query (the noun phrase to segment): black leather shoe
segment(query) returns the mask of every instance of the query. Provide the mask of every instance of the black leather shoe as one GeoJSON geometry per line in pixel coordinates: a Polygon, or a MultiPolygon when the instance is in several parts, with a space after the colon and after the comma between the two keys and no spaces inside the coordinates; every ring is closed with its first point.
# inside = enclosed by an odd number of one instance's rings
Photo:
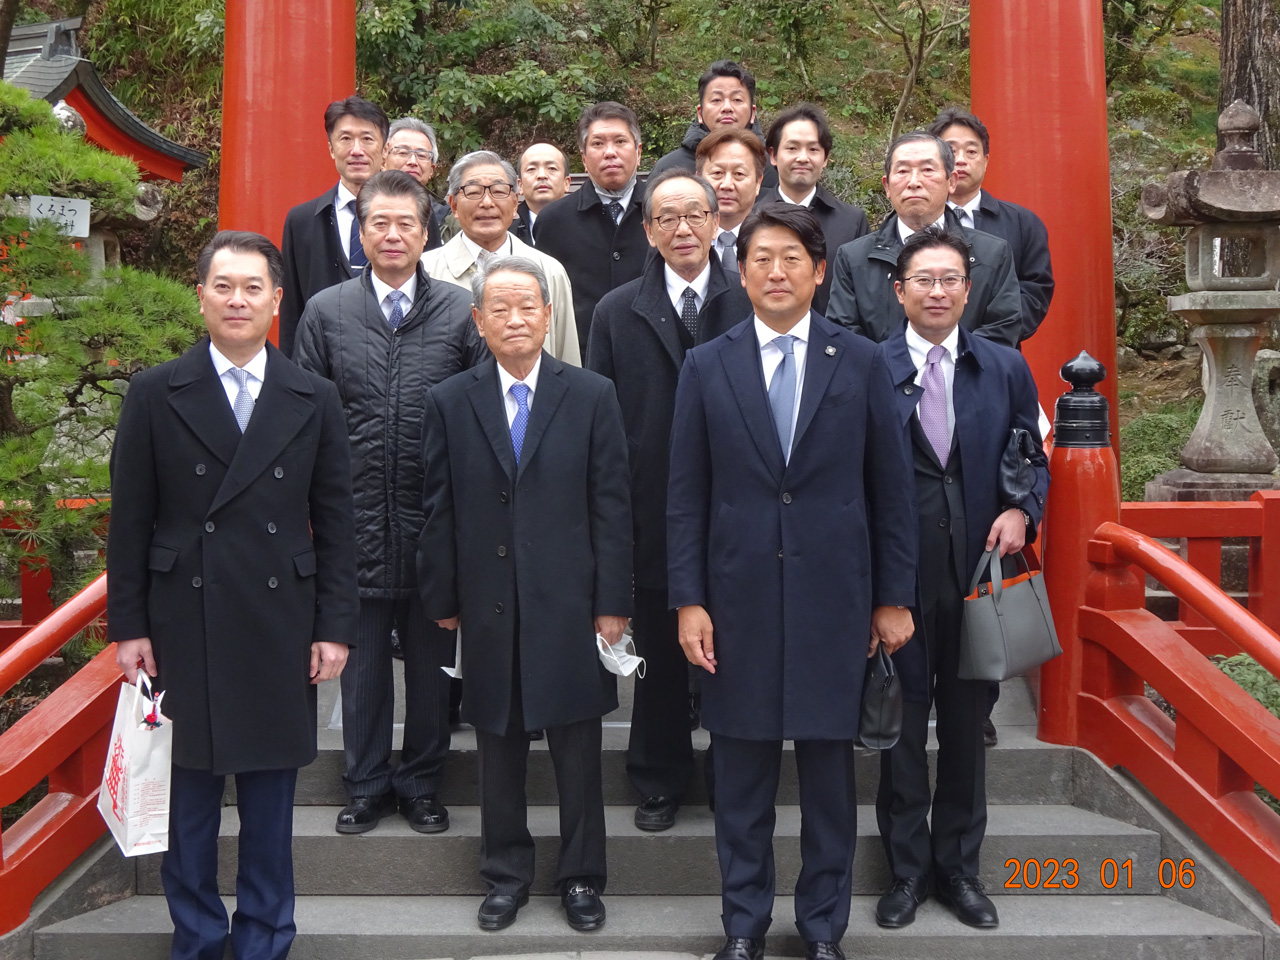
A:
{"type": "Polygon", "coordinates": [[[438,800],[436,795],[429,794],[412,798],[399,798],[399,810],[414,831],[426,834],[442,832],[449,828],[449,815],[447,810],[438,800]]]}
{"type": "Polygon", "coordinates": [[[989,747],[997,745],[998,741],[998,737],[996,729],[992,720],[988,716],[983,723],[983,732],[984,744],[989,747]]]}
{"type": "Polygon", "coordinates": [[[676,815],[680,805],[679,801],[673,798],[658,796],[656,797],[646,797],[636,809],[634,817],[635,826],[639,829],[652,832],[664,831],[674,826],[676,815]]]}
{"type": "Polygon", "coordinates": [[[928,897],[928,877],[912,877],[904,879],[895,879],[890,889],[879,899],[876,910],[876,921],[879,926],[887,928],[899,928],[907,926],[914,921],[918,905],[928,897]]]}
{"type": "Polygon", "coordinates": [[[838,943],[821,941],[806,942],[806,960],[846,960],[845,955],[838,943]]]}
{"type": "Polygon", "coordinates": [[[508,895],[490,894],[481,904],[477,916],[478,923],[481,929],[493,931],[504,929],[515,921],[519,909],[528,903],[528,894],[523,894],[518,897],[508,895]]]}
{"type": "Polygon", "coordinates": [[[396,808],[396,798],[394,793],[388,792],[379,796],[356,796],[338,813],[335,828],[339,834],[359,834],[367,832],[375,828],[383,817],[392,814],[396,808]]]}
{"type": "Polygon", "coordinates": [[[562,897],[562,904],[565,910],[568,923],[573,929],[580,931],[592,931],[604,925],[606,913],[605,908],[598,894],[590,884],[580,880],[568,882],[562,897]]]}
{"type": "Polygon", "coordinates": [[[990,929],[998,926],[998,916],[994,903],[983,892],[983,886],[976,877],[953,877],[940,880],[936,891],[938,900],[952,910],[960,921],[972,927],[990,929]]]}
{"type": "Polygon", "coordinates": [[[765,940],[761,938],[747,938],[727,937],[724,943],[714,956],[712,960],[762,960],[764,954],[765,940]]]}

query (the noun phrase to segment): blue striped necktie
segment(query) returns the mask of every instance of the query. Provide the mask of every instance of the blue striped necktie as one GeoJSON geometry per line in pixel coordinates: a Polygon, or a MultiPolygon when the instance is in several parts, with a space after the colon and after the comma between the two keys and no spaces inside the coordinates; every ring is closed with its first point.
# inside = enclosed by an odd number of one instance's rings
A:
{"type": "Polygon", "coordinates": [[[357,216],[355,216],[357,209],[357,200],[352,200],[347,205],[353,214],[353,218],[348,240],[349,261],[353,269],[360,269],[367,265],[369,261],[363,249],[360,239],[360,224],[357,216]]]}

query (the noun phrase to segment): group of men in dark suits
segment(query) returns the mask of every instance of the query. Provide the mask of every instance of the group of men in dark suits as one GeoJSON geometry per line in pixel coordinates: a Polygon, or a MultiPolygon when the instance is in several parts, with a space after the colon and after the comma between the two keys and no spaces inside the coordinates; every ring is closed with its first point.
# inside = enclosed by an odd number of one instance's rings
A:
{"type": "Polygon", "coordinates": [[[761,137],[749,72],[720,60],[700,78],[697,129],[641,183],[639,122],[627,106],[606,101],[585,110],[576,130],[587,182],[567,196],[567,157],[551,143],[531,144],[516,168],[487,150],[462,156],[450,169],[447,206],[426,192],[439,155],[433,129],[354,97],[330,105],[324,121],[339,184],[288,213],[282,255],[259,235],[221,232],[201,256],[198,290],[210,337],[179,359],[134,379],[113,452],[112,631],[122,669],[160,674],[176,724],[172,843],[163,872],[178,944],[191,956],[218,955],[229,934],[238,957],[285,957],[293,934],[289,833],[293,777],[315,755],[314,683],[341,675],[348,803],[334,824],[339,833],[365,833],[396,809],[421,833],[447,830],[450,816],[437,797],[449,741],[449,664],[467,678],[461,716],[476,728],[481,768],[483,929],[514,923],[534,876],[523,789],[529,738],[545,729],[560,792],[562,843],[557,878],[568,923],[581,931],[603,925],[606,869],[599,719],[618,704],[608,660],[629,622],[647,671],[637,682],[626,771],[637,792],[636,826],[657,831],[673,826],[695,766],[689,720],[689,663],[700,677],[723,884],[724,960],[759,958],[773,902],[772,813],[783,740],[795,740],[804,827],[795,919],[813,957],[833,960],[847,924],[856,812],[851,755],[866,657],[882,644],[898,659],[909,701],[901,744],[883,754],[877,812],[894,879],[875,916],[884,927],[905,926],[930,889],[975,927],[998,922],[975,877],[985,819],[981,741],[993,700],[988,686],[956,678],[960,597],[983,546],[1016,551],[1036,532],[1048,474],[1023,504],[999,503],[995,473],[1010,428],[1037,430],[1035,386],[1014,347],[1042,321],[1053,290],[1046,234],[1035,215],[981,191],[990,141],[978,118],[954,109],[889,146],[883,183],[895,212],[878,231],[819,183],[834,146],[826,115],[808,103],[783,111],[761,137]],[[224,775],[236,774],[241,812],[240,904],[229,926],[213,884],[218,800],[224,775]],[[392,761],[392,638],[404,648],[406,712],[402,754],[392,761]],[[924,747],[930,703],[939,709],[940,777],[931,801],[924,747]],[[273,710],[265,727],[240,715],[242,690],[273,710]],[[281,351],[266,343],[278,310],[281,351]]]}

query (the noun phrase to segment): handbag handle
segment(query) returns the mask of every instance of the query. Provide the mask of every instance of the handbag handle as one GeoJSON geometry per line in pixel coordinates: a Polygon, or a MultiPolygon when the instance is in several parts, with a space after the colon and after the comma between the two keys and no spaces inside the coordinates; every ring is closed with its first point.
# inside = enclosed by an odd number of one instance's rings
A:
{"type": "MultiPolygon", "coordinates": [[[[990,573],[990,568],[996,557],[996,547],[985,551],[977,566],[970,585],[968,593],[971,594],[975,592],[983,578],[984,571],[990,573]]],[[[1001,569],[998,576],[994,575],[990,576],[990,581],[992,585],[992,595],[998,607],[1003,588],[1003,573],[1001,569]]],[[[1030,573],[1030,567],[1025,557],[1021,551],[1014,553],[1016,561],[1022,572],[1030,573]]]]}

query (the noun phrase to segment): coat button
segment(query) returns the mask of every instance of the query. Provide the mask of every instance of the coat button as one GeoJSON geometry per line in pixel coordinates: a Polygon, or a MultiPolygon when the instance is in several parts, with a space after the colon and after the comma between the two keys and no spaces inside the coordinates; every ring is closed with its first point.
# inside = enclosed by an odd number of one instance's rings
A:
{"type": "Polygon", "coordinates": [[[270,577],[267,583],[269,588],[274,589],[278,587],[278,579],[274,577],[270,577]]]}
{"type": "Polygon", "coordinates": [[[945,483],[949,484],[953,483],[953,476],[948,475],[943,478],[945,483]]]}
{"type": "Polygon", "coordinates": [[[781,497],[783,504],[790,504],[792,501],[792,496],[788,492],[784,492],[781,497]]]}
{"type": "Polygon", "coordinates": [[[504,503],[508,502],[508,496],[505,491],[500,493],[499,498],[500,502],[504,503]]]}
{"type": "Polygon", "coordinates": [[[784,559],[784,551],[780,550],[777,555],[779,559],[784,559]]]}
{"type": "Polygon", "coordinates": [[[267,530],[269,534],[275,534],[277,531],[277,525],[270,521],[267,525],[267,530]]]}
{"type": "Polygon", "coordinates": [[[914,390],[913,386],[907,385],[909,386],[904,387],[903,391],[905,395],[911,395],[914,390]]]}
{"type": "Polygon", "coordinates": [[[284,474],[283,468],[279,466],[276,466],[272,474],[278,479],[283,478],[284,474]]]}
{"type": "Polygon", "coordinates": [[[195,588],[200,588],[202,585],[202,579],[198,576],[192,578],[191,585],[195,588]]]}
{"type": "Polygon", "coordinates": [[[215,525],[213,521],[207,521],[204,526],[205,532],[210,533],[214,532],[215,528],[215,525]]]}
{"type": "Polygon", "coordinates": [[[615,261],[619,261],[621,258],[620,252],[614,251],[612,256],[615,261]]]}
{"type": "Polygon", "coordinates": [[[200,476],[204,475],[206,472],[206,464],[200,463],[195,466],[195,473],[200,476]]]}
{"type": "Polygon", "coordinates": [[[495,613],[499,614],[503,613],[504,608],[502,603],[496,603],[494,609],[495,613]]]}
{"type": "Polygon", "coordinates": [[[500,557],[505,557],[507,554],[507,548],[503,545],[499,545],[497,548],[497,555],[500,557]]]}
{"type": "Polygon", "coordinates": [[[948,521],[944,518],[939,520],[939,526],[944,528],[948,525],[948,521]]]}

